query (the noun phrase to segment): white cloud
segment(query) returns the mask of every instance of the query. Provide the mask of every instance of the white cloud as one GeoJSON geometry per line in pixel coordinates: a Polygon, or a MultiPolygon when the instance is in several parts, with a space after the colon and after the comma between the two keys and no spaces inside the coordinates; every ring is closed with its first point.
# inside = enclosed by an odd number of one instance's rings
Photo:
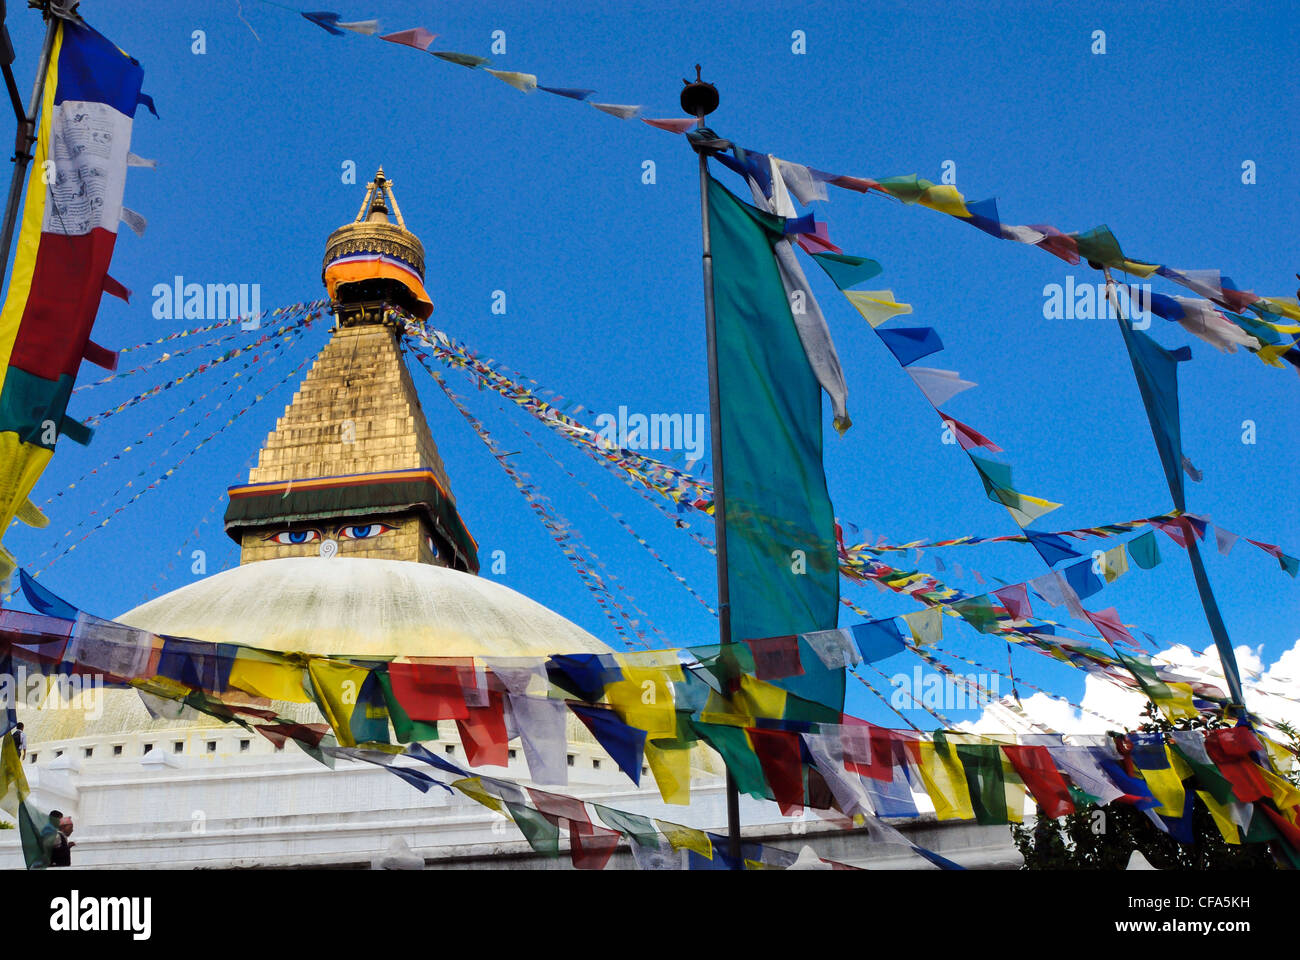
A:
{"type": "MultiPolygon", "coordinates": [[[[1023,712],[1029,720],[1064,734],[1092,734],[1120,728],[1133,729],[1142,719],[1140,712],[1147,698],[1089,674],[1080,705],[1087,709],[1081,711],[1061,699],[1038,693],[1021,701],[1023,712]]],[[[1266,666],[1260,655],[1262,647],[1253,650],[1245,646],[1235,648],[1248,706],[1266,722],[1286,721],[1300,728],[1300,645],[1299,639],[1293,647],[1283,652],[1273,664],[1266,666]]],[[[1184,645],[1176,645],[1156,654],[1154,659],[1182,674],[1223,688],[1225,684],[1217,650],[1212,644],[1199,654],[1184,645]]],[[[983,733],[1008,732],[1029,732],[1034,728],[1005,705],[1010,698],[1004,698],[1003,703],[987,706],[979,720],[959,725],[960,729],[983,733]]]]}

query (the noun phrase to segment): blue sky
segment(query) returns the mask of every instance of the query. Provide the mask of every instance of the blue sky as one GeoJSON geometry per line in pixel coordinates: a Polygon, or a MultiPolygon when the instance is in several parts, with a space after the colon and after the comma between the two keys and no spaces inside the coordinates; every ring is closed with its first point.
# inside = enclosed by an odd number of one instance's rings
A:
{"type": "MultiPolygon", "coordinates": [[[[696,162],[684,139],[541,92],[526,96],[493,78],[369,36],[332,37],[283,7],[250,0],[213,4],[86,3],[80,12],[140,62],[161,116],[137,115],[132,147],[159,169],[130,171],[125,203],[150,221],[143,239],[122,230],[111,273],[136,292],[131,306],[105,297],[94,339],[116,349],[196,324],[154,319],[150,289],[181,274],[187,281],[260,283],[263,307],[322,297],[320,259],[328,232],[354,217],[365,181],[382,162],[410,227],[424,240],[435,325],[594,411],[707,412],[696,162]],[[342,183],[343,162],[355,161],[360,186],[342,183]],[[507,314],[491,313],[493,290],[507,292],[507,314]],[[192,53],[193,30],[205,31],[206,54],[192,53]],[[655,161],[656,183],[641,182],[645,160],[655,161]]],[[[698,61],[723,98],[711,126],[740,144],[823,169],[873,178],[913,173],[938,181],[947,160],[968,200],[997,196],[1003,220],[1077,230],[1108,223],[1130,256],[1186,269],[1217,268],[1264,296],[1294,293],[1299,110],[1277,38],[1295,33],[1293,4],[815,4],[668,3],[436,6],[347,0],[343,19],[379,18],[384,32],[424,25],[439,35],[433,47],[489,56],[494,29],[507,35],[494,67],[536,73],[544,85],[594,88],[601,101],[644,105],[647,116],[677,117],[680,82],[698,61]],[[1106,31],[1106,54],[1091,53],[1093,31],[1106,31]],[[1257,184],[1241,183],[1245,160],[1255,161],[1257,184]],[[807,53],[792,53],[793,31],[804,31],[807,53]]],[[[1094,278],[1038,250],[996,240],[938,213],[833,188],[816,212],[845,251],[880,260],[886,286],[943,336],[945,351],[927,361],[980,383],[947,409],[1002,445],[1021,491],[1065,503],[1041,525],[1056,530],[1161,513],[1171,505],[1131,370],[1113,320],[1044,320],[1044,285],[1094,278]]],[[[841,440],[828,428],[826,468],[838,516],[892,540],[1016,533],[958,448],[942,445],[936,416],[875,336],[818,271],[810,272],[846,369],[854,428],[841,440]]],[[[44,583],[90,610],[110,616],[192,580],[190,551],[205,550],[208,574],[237,562],[237,549],[221,530],[224,488],[241,480],[300,377],[293,377],[41,575],[44,583]]],[[[1227,357],[1157,317],[1150,332],[1166,346],[1192,345],[1194,361],[1181,367],[1184,449],[1205,475],[1188,489],[1189,506],[1241,534],[1300,551],[1289,418],[1300,385],[1293,369],[1270,369],[1243,352],[1227,357]],[[1242,444],[1242,421],[1255,421],[1257,443],[1242,444]]],[[[517,428],[541,429],[452,371],[447,378],[550,497],[657,628],[655,643],[711,643],[715,622],[588,494],[619,514],[706,597],[715,595],[711,557],[627,488],[550,435],[542,444],[590,486],[577,487],[517,428]]],[[[230,363],[105,421],[89,449],[63,443],[34,495],[39,504],[210,390],[170,426],[56,499],[47,531],[11,530],[5,543],[33,570],[80,536],[325,342],[321,324],[216,411],[230,363]]],[[[507,551],[505,582],[614,643],[613,630],[535,516],[459,415],[416,368],[427,414],[465,518],[485,553],[507,551]]],[[[1205,554],[1232,638],[1274,660],[1300,638],[1300,585],[1244,542],[1228,557],[1205,554]]],[[[1210,644],[1184,553],[1161,536],[1162,566],[1126,575],[1096,599],[1167,646],[1210,644]]],[[[84,419],[251,336],[246,335],[74,397],[72,411],[84,419]]],[[[1045,569],[1027,547],[1009,544],[942,550],[943,561],[1016,583],[1045,569]]],[[[14,7],[9,18],[21,90],[28,91],[42,30],[36,15],[14,7]]],[[[1079,674],[1017,649],[1016,674],[1074,699],[1083,688],[1079,674]]],[[[1001,668],[1006,649],[959,628],[949,646],[1001,668]]],[[[877,616],[909,612],[908,601],[845,584],[846,593],[877,616]]],[[[898,722],[850,680],[850,709],[873,720],[898,722]]],[[[917,660],[900,656],[880,669],[909,672],[917,660]]],[[[129,353],[124,368],[161,353],[129,353]]],[[[1187,293],[1155,277],[1156,292],[1187,293]]],[[[969,574],[948,582],[981,591],[969,574]]]]}

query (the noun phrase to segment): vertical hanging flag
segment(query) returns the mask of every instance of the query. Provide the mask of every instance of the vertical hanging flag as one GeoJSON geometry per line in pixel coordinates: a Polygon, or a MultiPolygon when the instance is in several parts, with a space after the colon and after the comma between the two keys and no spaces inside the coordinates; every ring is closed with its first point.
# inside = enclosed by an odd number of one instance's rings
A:
{"type": "MultiPolygon", "coordinates": [[[[839,590],[835,523],[822,463],[821,389],[801,344],[773,248],[784,237],[782,220],[741,202],[712,177],[708,187],[709,223],[712,235],[722,451],[728,545],[732,637],[734,641],[805,633],[836,628],[839,590]]],[[[781,687],[822,703],[844,700],[844,672],[814,669],[801,676],[778,681],[781,687]]]]}
{"type": "MultiPolygon", "coordinates": [[[[51,457],[58,435],[83,444],[90,438],[89,428],[64,416],[81,358],[112,368],[117,356],[89,341],[103,290],[121,287],[107,276],[121,214],[133,115],[141,99],[143,72],[138,63],[89,26],[64,20],[58,23],[46,76],[37,137],[7,296],[0,318],[0,532],[16,517],[33,526],[43,526],[46,520],[27,498],[51,457]]],[[[0,547],[0,579],[14,567],[14,560],[0,547]]]]}
{"type": "MultiPolygon", "coordinates": [[[[1191,358],[1190,347],[1168,351],[1120,317],[1117,321],[1128,352],[1174,504],[1178,511],[1185,511],[1183,469],[1185,461],[1181,445],[1177,372],[1178,363],[1191,358]]],[[[1185,543],[1200,598],[1219,656],[1233,703],[1244,709],[1244,696],[1233,647],[1202,561],[1193,527],[1185,526],[1188,533],[1185,543]]],[[[1112,287],[1108,289],[1113,300],[1117,300],[1112,287]]],[[[1146,565],[1135,556],[1140,567],[1146,565]]]]}
{"type": "Polygon", "coordinates": [[[1190,348],[1184,347],[1168,352],[1147,335],[1121,320],[1119,324],[1132,364],[1175,507],[1179,511],[1185,511],[1183,471],[1177,380],[1177,363],[1191,358],[1190,348]]]}

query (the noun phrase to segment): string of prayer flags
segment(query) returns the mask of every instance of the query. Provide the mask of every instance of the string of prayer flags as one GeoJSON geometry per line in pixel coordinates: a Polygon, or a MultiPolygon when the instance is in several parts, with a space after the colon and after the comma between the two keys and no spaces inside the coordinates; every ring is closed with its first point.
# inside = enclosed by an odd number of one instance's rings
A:
{"type": "MultiPolygon", "coordinates": [[[[133,118],[142,95],[143,70],[137,62],[81,20],[61,19],[54,25],[24,204],[21,213],[9,286],[0,317],[0,537],[15,518],[29,526],[44,527],[49,521],[28,498],[52,456],[59,435],[83,445],[89,442],[93,431],[66,415],[68,399],[83,358],[115,370],[117,355],[90,340],[102,293],[124,290],[107,272],[116,241],[122,207],[133,118]],[[96,163],[87,165],[83,152],[95,141],[96,163]]],[[[0,581],[7,579],[17,563],[0,545],[0,581]]]]}
{"type": "MultiPolygon", "coordinates": [[[[746,794],[776,801],[789,814],[809,806],[846,825],[851,815],[916,815],[908,778],[917,779],[942,819],[972,819],[982,823],[1017,821],[1027,791],[1044,810],[1057,814],[1068,809],[1071,783],[1097,799],[1126,797],[1174,836],[1183,840],[1191,786],[1227,798],[1225,784],[1234,787],[1234,802],[1262,803],[1280,810],[1273,832],[1292,830],[1300,793],[1262,768],[1269,756],[1250,730],[1197,731],[1157,756],[1158,736],[1123,746],[1125,755],[1105,746],[1073,747],[1042,737],[1023,743],[938,731],[932,739],[873,726],[831,710],[809,714],[810,703],[754,676],[753,670],[787,675],[845,658],[843,639],[825,630],[816,642],[744,644],[729,666],[722,662],[723,646],[619,655],[612,662],[575,655],[500,660],[486,673],[473,659],[423,660],[411,703],[460,697],[471,719],[478,710],[495,717],[496,733],[483,740],[466,724],[460,734],[474,765],[478,748],[497,750],[528,723],[518,704],[547,698],[546,665],[566,662],[565,676],[590,697],[597,676],[608,681],[594,703],[555,701],[577,714],[633,781],[643,761],[654,768],[665,800],[676,802],[689,796],[688,744],[698,735],[718,751],[746,794]],[[671,738],[650,738],[615,710],[628,681],[647,681],[685,712],[671,738]],[[739,666],[739,692],[728,698],[718,692],[739,666]],[[439,665],[451,668],[438,682],[428,670],[439,665]],[[1047,746],[1046,754],[1012,748],[1047,746]],[[709,691],[707,705],[693,690],[709,691]],[[508,701],[512,722],[502,720],[508,701]]],[[[359,746],[387,742],[387,700],[380,677],[399,673],[402,662],[280,654],[308,675],[314,700],[329,722],[315,727],[279,720],[272,711],[247,707],[234,664],[271,662],[271,651],[241,657],[246,648],[94,627],[95,649],[66,642],[97,622],[44,588],[28,583],[33,606],[73,618],[0,611],[0,643],[8,654],[51,667],[68,662],[81,673],[100,673],[107,665],[151,663],[171,685],[110,674],[105,681],[188,703],[229,723],[242,715],[262,718],[255,728],[274,740],[296,739],[325,762],[339,756],[379,765],[424,791],[437,779],[398,765],[393,754],[359,746]],[[32,638],[64,636],[52,650],[32,638]],[[139,651],[157,650],[141,661],[139,651]]],[[[603,866],[614,849],[613,832],[635,834],[636,843],[662,849],[649,835],[650,823],[597,811],[610,832],[595,828],[580,801],[531,787],[526,792],[508,781],[474,776],[416,743],[405,754],[456,777],[455,789],[496,809],[507,809],[536,850],[558,853],[560,829],[567,828],[574,865],[603,866]]],[[[1197,716],[1215,691],[1180,680],[1174,672],[1137,652],[1118,656],[1147,694],[1174,716],[1197,716]]],[[[789,857],[755,848],[743,857],[754,865],[781,866],[789,857]]],[[[1125,630],[1112,609],[1089,615],[1101,631],[1125,630]]],[[[848,635],[900,636],[892,618],[848,635]]],[[[985,595],[966,606],[998,614],[985,595]]],[[[561,732],[548,747],[562,758],[566,745],[561,732]]],[[[657,716],[637,716],[635,721],[660,728],[657,716]]],[[[1073,590],[1064,574],[1053,574],[1062,590],[1073,590]]],[[[699,857],[699,835],[685,834],[699,857]]],[[[1230,820],[1234,810],[1224,805],[1220,818],[1230,820]]]]}

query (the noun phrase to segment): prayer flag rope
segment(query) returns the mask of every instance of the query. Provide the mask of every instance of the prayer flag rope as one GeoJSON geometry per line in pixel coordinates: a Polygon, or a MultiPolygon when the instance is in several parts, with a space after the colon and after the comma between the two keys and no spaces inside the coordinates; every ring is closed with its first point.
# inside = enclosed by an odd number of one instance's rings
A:
{"type": "MultiPolygon", "coordinates": [[[[1051,817],[1074,810],[1069,784],[1102,803],[1125,802],[1144,810],[1161,807],[1155,826],[1179,838],[1187,789],[1208,791],[1240,816],[1223,818],[1220,829],[1229,843],[1271,841],[1278,856],[1300,867],[1299,790],[1274,772],[1267,738],[1246,727],[1068,739],[1056,734],[994,737],[938,729],[931,736],[879,727],[773,686],[783,676],[870,664],[903,647],[879,631],[837,630],[791,638],[621,654],[584,654],[478,661],[471,658],[401,658],[377,663],[375,657],[317,656],[159,636],[86,615],[21,572],[22,587],[36,614],[0,610],[0,650],[41,672],[64,664],[116,686],[131,686],[280,739],[293,738],[322,757],[342,749],[407,754],[439,766],[415,748],[415,724],[456,723],[471,767],[503,766],[511,728],[523,740],[533,781],[544,766],[564,777],[564,737],[555,710],[573,712],[634,784],[648,763],[666,802],[689,802],[689,775],[679,775],[685,750],[701,741],[718,752],[744,793],[776,802],[788,817],[811,807],[871,831],[881,817],[918,816],[921,796],[940,818],[1002,824],[1021,820],[1030,798],[1051,817]],[[316,703],[327,724],[291,724],[269,709],[268,699],[316,703]],[[647,684],[660,693],[651,702],[641,695],[647,684]]],[[[483,776],[453,765],[440,767],[470,781],[483,776]]],[[[548,799],[529,793],[535,808],[547,813],[548,799]]]]}

